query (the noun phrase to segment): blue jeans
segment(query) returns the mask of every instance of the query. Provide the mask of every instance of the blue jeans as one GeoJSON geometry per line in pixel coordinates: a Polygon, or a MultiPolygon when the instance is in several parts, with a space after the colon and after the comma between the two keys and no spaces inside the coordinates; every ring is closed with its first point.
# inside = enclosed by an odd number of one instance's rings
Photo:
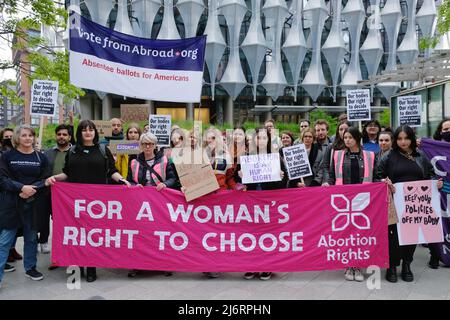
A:
{"type": "MultiPolygon", "coordinates": [[[[24,207],[23,219],[24,217],[23,226],[24,248],[24,267],[25,271],[29,270],[36,267],[37,261],[37,231],[32,229],[32,216],[33,214],[31,205],[26,204],[24,207]]],[[[17,231],[17,229],[2,229],[0,232],[0,282],[2,279],[4,271],[4,267],[6,263],[12,243],[14,242],[17,231]]]]}

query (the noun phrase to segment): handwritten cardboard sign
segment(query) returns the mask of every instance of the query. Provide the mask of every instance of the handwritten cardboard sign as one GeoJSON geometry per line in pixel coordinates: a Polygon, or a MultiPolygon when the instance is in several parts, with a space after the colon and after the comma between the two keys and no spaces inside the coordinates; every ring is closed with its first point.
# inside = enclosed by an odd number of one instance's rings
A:
{"type": "Polygon", "coordinates": [[[240,156],[241,169],[243,174],[242,183],[246,184],[249,183],[258,183],[276,181],[282,180],[280,174],[281,170],[279,154],[278,152],[275,153],[261,154],[245,156],[240,156]]]}
{"type": "Polygon", "coordinates": [[[121,118],[124,122],[128,122],[131,121],[135,122],[142,121],[148,121],[149,115],[150,105],[148,104],[121,104],[120,106],[121,118]]]}
{"type": "Polygon", "coordinates": [[[184,190],[185,197],[188,202],[210,193],[220,188],[211,165],[206,155],[202,149],[192,151],[191,148],[173,148],[171,155],[179,177],[180,182],[184,190]]]}
{"type": "Polygon", "coordinates": [[[111,121],[105,121],[95,120],[93,121],[98,131],[100,137],[102,138],[106,136],[107,137],[113,136],[112,135],[112,126],[111,121]]]}
{"type": "Polygon", "coordinates": [[[426,243],[438,243],[443,242],[443,233],[440,200],[440,194],[437,188],[437,180],[427,180],[425,181],[418,181],[399,183],[395,184],[396,191],[394,195],[395,206],[399,222],[397,225],[399,244],[402,245],[426,243]]]}

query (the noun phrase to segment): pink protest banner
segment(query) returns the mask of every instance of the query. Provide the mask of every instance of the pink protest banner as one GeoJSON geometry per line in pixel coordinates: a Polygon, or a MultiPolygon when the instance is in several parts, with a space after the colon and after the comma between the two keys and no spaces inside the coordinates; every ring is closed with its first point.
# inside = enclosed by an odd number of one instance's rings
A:
{"type": "Polygon", "coordinates": [[[418,181],[399,183],[395,184],[396,191],[394,195],[395,206],[399,222],[397,225],[399,244],[403,245],[427,243],[439,243],[444,241],[443,236],[443,231],[440,202],[440,194],[437,188],[437,180],[428,180],[424,181],[418,181]]]}
{"type": "Polygon", "coordinates": [[[187,203],[182,193],[168,189],[159,192],[153,187],[132,187],[57,183],[52,189],[53,223],[53,240],[52,261],[61,266],[75,265],[99,267],[198,272],[205,271],[231,272],[264,271],[284,272],[341,269],[348,267],[367,267],[375,264],[381,268],[388,268],[388,216],[387,187],[384,183],[265,191],[222,191],[207,195],[187,203]]]}

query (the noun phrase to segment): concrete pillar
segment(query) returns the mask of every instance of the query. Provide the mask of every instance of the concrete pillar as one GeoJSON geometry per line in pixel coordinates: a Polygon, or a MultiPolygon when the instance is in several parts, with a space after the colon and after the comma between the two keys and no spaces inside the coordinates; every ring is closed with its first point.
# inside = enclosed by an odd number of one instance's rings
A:
{"type": "Polygon", "coordinates": [[[224,122],[232,125],[234,123],[233,120],[233,113],[234,105],[232,97],[229,96],[225,98],[224,109],[224,122]]]}
{"type": "Polygon", "coordinates": [[[145,104],[148,104],[149,106],[149,114],[155,114],[156,112],[155,108],[155,104],[153,100],[147,100],[146,99],[145,104]]]}
{"type": "Polygon", "coordinates": [[[227,99],[225,98],[220,98],[216,97],[214,101],[215,105],[216,121],[217,124],[221,126],[224,124],[224,99],[227,99]]]}
{"type": "Polygon", "coordinates": [[[337,105],[340,106],[346,106],[346,97],[337,97],[337,105]]]}
{"type": "Polygon", "coordinates": [[[92,112],[92,100],[93,98],[89,96],[85,96],[87,97],[80,97],[80,107],[81,119],[94,119],[94,116],[92,112]]]}
{"type": "MultiPolygon", "coordinates": [[[[271,106],[273,105],[273,101],[271,97],[267,97],[266,104],[267,106],[271,106]]],[[[265,113],[265,120],[271,119],[272,117],[272,113],[273,112],[269,111],[265,113]]]]}
{"type": "Polygon", "coordinates": [[[111,119],[112,115],[112,98],[111,94],[107,94],[102,101],[102,120],[104,120],[106,121],[111,119]]]}
{"type": "Polygon", "coordinates": [[[102,117],[102,104],[101,100],[96,97],[94,97],[94,120],[100,120],[102,117]]]}
{"type": "Polygon", "coordinates": [[[194,104],[192,103],[187,103],[186,106],[186,120],[191,121],[195,120],[194,119],[194,104]]]}
{"type": "Polygon", "coordinates": [[[308,96],[304,96],[302,100],[302,104],[305,106],[311,106],[311,98],[308,96]]]}

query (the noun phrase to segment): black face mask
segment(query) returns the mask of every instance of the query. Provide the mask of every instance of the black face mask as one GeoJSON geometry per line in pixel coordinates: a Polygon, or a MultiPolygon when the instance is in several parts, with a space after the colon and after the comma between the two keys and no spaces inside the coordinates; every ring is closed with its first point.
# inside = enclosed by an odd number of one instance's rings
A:
{"type": "Polygon", "coordinates": [[[446,131],[448,132],[442,132],[441,135],[443,140],[447,142],[450,142],[450,131],[446,131]]]}
{"type": "Polygon", "coordinates": [[[2,147],[4,147],[13,148],[11,139],[3,139],[2,143],[2,147]]]}

